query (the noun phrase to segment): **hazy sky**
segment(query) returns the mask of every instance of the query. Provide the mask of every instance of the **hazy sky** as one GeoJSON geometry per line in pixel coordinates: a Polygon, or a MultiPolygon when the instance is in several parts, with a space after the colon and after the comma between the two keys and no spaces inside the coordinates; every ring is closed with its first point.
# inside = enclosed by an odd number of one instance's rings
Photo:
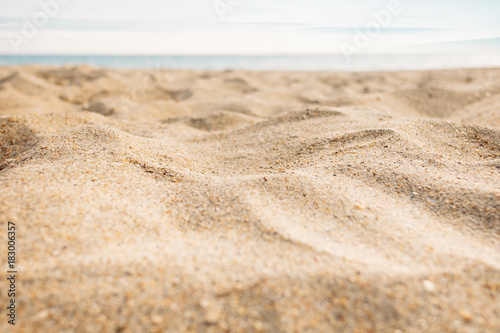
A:
{"type": "Polygon", "coordinates": [[[0,54],[26,53],[31,54],[233,54],[338,53],[346,48],[363,52],[403,52],[466,49],[474,51],[500,46],[500,0],[342,0],[127,0],[0,0],[0,54]],[[356,35],[364,32],[367,24],[371,27],[369,32],[373,35],[367,39],[356,35]],[[386,16],[390,8],[398,8],[390,16],[386,16]],[[372,13],[380,13],[379,23],[372,13]],[[52,5],[42,9],[44,3],[52,5]]]}

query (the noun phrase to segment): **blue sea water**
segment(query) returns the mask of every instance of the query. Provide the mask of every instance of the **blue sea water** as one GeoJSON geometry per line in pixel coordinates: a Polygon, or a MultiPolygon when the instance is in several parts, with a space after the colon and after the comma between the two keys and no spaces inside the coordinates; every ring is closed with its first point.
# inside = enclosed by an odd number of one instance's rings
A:
{"type": "Polygon", "coordinates": [[[100,55],[0,55],[0,65],[42,64],[55,65],[69,65],[86,64],[99,67],[120,68],[156,68],[210,70],[228,70],[233,69],[256,70],[324,71],[381,71],[404,70],[448,69],[463,68],[483,68],[500,67],[500,54],[462,54],[458,55],[440,54],[401,54],[397,55],[365,54],[353,55],[348,59],[342,54],[335,55],[316,55],[248,56],[146,56],[100,55]]]}

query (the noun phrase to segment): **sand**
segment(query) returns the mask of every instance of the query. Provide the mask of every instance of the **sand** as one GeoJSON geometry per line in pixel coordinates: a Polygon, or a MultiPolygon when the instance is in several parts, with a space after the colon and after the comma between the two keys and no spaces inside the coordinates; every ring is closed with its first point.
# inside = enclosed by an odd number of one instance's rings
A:
{"type": "MultiPolygon", "coordinates": [[[[114,70],[80,66],[52,67],[38,66],[0,67],[0,214],[2,267],[6,267],[8,220],[17,223],[17,332],[500,332],[500,69],[376,73],[114,70]]],[[[10,331],[4,310],[9,302],[3,280],[0,301],[3,307],[0,331],[10,331]]]]}

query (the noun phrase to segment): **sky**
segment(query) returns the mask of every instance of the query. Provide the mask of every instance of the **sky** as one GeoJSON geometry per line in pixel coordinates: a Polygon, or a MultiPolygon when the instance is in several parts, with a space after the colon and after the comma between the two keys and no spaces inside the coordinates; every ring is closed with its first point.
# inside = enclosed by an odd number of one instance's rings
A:
{"type": "Polygon", "coordinates": [[[88,0],[0,0],[0,54],[140,54],[149,55],[286,54],[378,53],[419,52],[497,52],[500,48],[500,0],[494,0],[319,0],[88,0]]]}

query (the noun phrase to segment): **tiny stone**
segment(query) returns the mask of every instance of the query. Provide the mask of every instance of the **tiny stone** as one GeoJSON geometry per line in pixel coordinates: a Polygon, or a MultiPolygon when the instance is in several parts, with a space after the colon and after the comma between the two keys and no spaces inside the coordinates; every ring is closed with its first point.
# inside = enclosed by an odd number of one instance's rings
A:
{"type": "Polygon", "coordinates": [[[33,322],[34,321],[38,321],[43,320],[47,318],[49,314],[49,312],[48,310],[44,310],[40,312],[39,312],[32,317],[33,322]]]}
{"type": "Polygon", "coordinates": [[[436,288],[434,283],[433,282],[428,280],[424,280],[423,283],[424,289],[428,292],[434,292],[436,288]]]}
{"type": "Polygon", "coordinates": [[[462,318],[465,322],[469,322],[472,321],[472,315],[469,311],[462,309],[460,312],[460,314],[462,318]]]}

